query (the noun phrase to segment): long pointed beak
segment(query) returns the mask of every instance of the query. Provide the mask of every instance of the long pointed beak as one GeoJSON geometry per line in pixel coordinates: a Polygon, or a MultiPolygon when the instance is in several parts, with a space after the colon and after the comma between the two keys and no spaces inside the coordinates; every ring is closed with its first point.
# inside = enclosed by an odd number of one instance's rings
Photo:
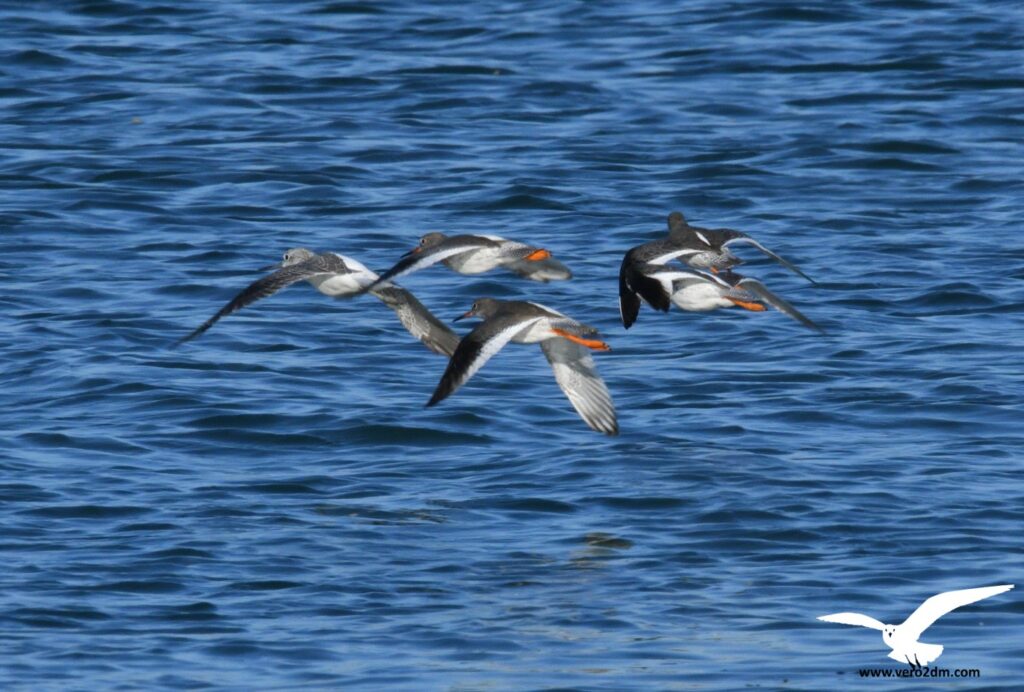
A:
{"type": "Polygon", "coordinates": [[[405,253],[401,256],[403,259],[418,253],[422,250],[421,246],[416,246],[411,250],[405,253]]]}
{"type": "Polygon", "coordinates": [[[457,317],[452,320],[453,323],[461,320],[468,317],[472,317],[474,314],[473,310],[471,310],[457,317]]]}

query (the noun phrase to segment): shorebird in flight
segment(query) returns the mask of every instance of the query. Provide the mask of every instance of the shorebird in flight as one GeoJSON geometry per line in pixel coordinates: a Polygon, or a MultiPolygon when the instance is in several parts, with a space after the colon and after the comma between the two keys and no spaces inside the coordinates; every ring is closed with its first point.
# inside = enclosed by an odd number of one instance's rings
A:
{"type": "Polygon", "coordinates": [[[482,298],[476,301],[470,310],[457,319],[474,316],[484,319],[459,344],[427,406],[433,406],[453,393],[466,382],[493,356],[510,341],[518,343],[539,343],[553,371],[556,381],[586,424],[594,430],[610,435],[618,434],[618,424],[610,393],[597,371],[589,350],[611,350],[607,344],[593,338],[597,330],[537,303],[482,298]]]}
{"type": "Polygon", "coordinates": [[[395,285],[389,285],[370,288],[379,277],[358,261],[340,254],[329,252],[318,254],[304,248],[293,248],[284,253],[282,261],[264,269],[277,269],[273,273],[252,283],[204,323],[178,341],[176,345],[186,342],[204,333],[220,319],[299,281],[307,281],[324,295],[339,298],[356,296],[369,291],[394,311],[407,330],[434,352],[449,356],[453,354],[459,341],[458,335],[440,321],[408,291],[395,285]]]}
{"type": "Polygon", "coordinates": [[[900,625],[885,624],[869,616],[858,613],[844,612],[821,616],[816,619],[834,623],[872,628],[881,631],[884,643],[893,650],[887,656],[897,661],[917,667],[927,666],[943,653],[943,645],[922,643],[918,641],[925,630],[941,617],[958,608],[1011,590],[1015,585],[999,585],[946,592],[928,598],[900,625]]]}
{"type": "Polygon", "coordinates": [[[544,282],[571,278],[571,272],[564,265],[553,258],[548,250],[492,235],[467,235],[447,236],[442,233],[434,232],[423,235],[418,246],[404,255],[393,267],[382,274],[372,286],[385,283],[440,262],[461,274],[478,274],[502,266],[528,279],[544,282]]]}
{"type": "Polygon", "coordinates": [[[783,299],[771,291],[759,280],[726,270],[713,273],[687,268],[676,269],[668,266],[655,264],[632,264],[624,269],[628,286],[643,286],[644,293],[642,297],[653,307],[667,312],[672,304],[685,311],[699,312],[739,306],[747,311],[764,312],[767,305],[772,307],[809,328],[820,332],[824,330],[783,299]]]}
{"type": "Polygon", "coordinates": [[[706,229],[689,225],[681,213],[675,210],[668,217],[669,236],[630,248],[624,256],[619,270],[619,299],[620,315],[625,328],[630,328],[636,321],[642,301],[658,310],[667,312],[674,303],[683,310],[704,310],[728,306],[724,304],[709,304],[706,300],[693,300],[697,295],[706,294],[712,303],[718,303],[731,297],[740,297],[742,302],[736,304],[758,311],[762,308],[749,306],[761,303],[767,303],[812,328],[819,329],[789,305],[767,290],[761,282],[735,274],[721,282],[710,281],[703,286],[664,266],[675,259],[697,270],[707,269],[714,273],[727,270],[743,261],[729,250],[729,246],[738,243],[752,244],[793,271],[810,280],[802,271],[745,234],[727,229],[706,229]],[[673,274],[690,286],[676,299],[677,291],[664,283],[673,274]],[[724,288],[738,289],[715,297],[715,285],[732,284],[724,288]],[[757,295],[752,301],[740,296],[752,293],[757,295]],[[742,281],[747,282],[740,290],[736,284],[742,281]]]}

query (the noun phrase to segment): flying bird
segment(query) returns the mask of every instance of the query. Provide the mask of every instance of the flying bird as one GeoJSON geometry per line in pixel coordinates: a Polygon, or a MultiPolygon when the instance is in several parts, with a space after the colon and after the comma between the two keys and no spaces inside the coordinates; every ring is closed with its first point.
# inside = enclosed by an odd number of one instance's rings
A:
{"type": "Polygon", "coordinates": [[[539,343],[553,371],[556,381],[586,424],[593,430],[615,436],[619,430],[615,411],[609,391],[597,372],[590,350],[611,350],[604,342],[593,338],[597,330],[544,306],[532,302],[510,301],[483,298],[476,301],[470,310],[457,319],[474,316],[484,319],[459,344],[427,405],[432,406],[442,401],[464,384],[492,357],[511,340],[517,343],[539,343]]]}
{"type": "Polygon", "coordinates": [[[293,248],[284,253],[282,262],[263,269],[277,269],[272,273],[252,283],[209,319],[175,344],[182,344],[201,335],[222,318],[299,281],[306,281],[327,296],[339,298],[356,296],[368,291],[394,311],[407,330],[434,352],[449,356],[453,354],[459,341],[458,335],[440,321],[407,290],[393,285],[370,288],[379,276],[358,261],[343,255],[330,252],[316,254],[305,248],[293,248]]]}
{"type": "Polygon", "coordinates": [[[766,305],[772,307],[809,328],[824,333],[823,329],[800,312],[788,302],[771,291],[759,280],[741,275],[730,270],[711,273],[693,269],[676,269],[662,265],[648,264],[631,267],[632,281],[640,274],[646,282],[655,281],[660,285],[656,288],[652,285],[646,289],[646,295],[650,296],[652,292],[661,290],[656,300],[651,303],[653,307],[662,306],[665,312],[671,303],[685,311],[707,311],[738,306],[750,311],[761,312],[766,310],[766,305]]]}
{"type": "Polygon", "coordinates": [[[922,643],[918,641],[925,630],[941,617],[958,608],[1011,590],[1015,585],[999,585],[946,592],[928,598],[900,625],[885,624],[869,616],[858,613],[843,612],[817,617],[818,620],[841,624],[866,627],[882,631],[883,642],[893,650],[887,656],[897,661],[916,667],[927,666],[943,653],[943,645],[922,643]]]}
{"type": "Polygon", "coordinates": [[[548,250],[492,235],[466,235],[448,236],[439,232],[432,232],[423,236],[417,246],[406,254],[391,268],[382,274],[370,287],[380,285],[440,262],[461,274],[479,274],[501,266],[529,279],[544,282],[571,278],[571,272],[564,265],[553,258],[548,250]]]}

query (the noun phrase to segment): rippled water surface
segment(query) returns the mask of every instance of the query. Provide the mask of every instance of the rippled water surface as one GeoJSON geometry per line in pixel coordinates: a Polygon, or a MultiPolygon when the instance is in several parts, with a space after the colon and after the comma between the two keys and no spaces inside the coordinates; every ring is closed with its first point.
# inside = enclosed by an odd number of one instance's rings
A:
{"type": "MultiPolygon", "coordinates": [[[[1024,13],[1019,2],[477,2],[86,2],[6,3],[0,43],[0,378],[0,685],[5,689],[221,688],[586,689],[859,688],[858,667],[896,668],[877,632],[816,622],[820,614],[854,609],[897,624],[926,597],[945,590],[1024,581],[1023,373],[1024,13]],[[500,234],[546,247],[575,270],[573,281],[540,285],[498,271],[471,278],[435,266],[402,281],[443,320],[454,318],[482,295],[540,301],[600,328],[614,350],[595,356],[618,406],[622,435],[610,439],[587,430],[559,391],[538,348],[512,344],[442,406],[423,408],[446,364],[406,335],[391,313],[370,297],[332,301],[303,283],[249,307],[180,349],[169,348],[294,245],[346,253],[382,271],[427,231],[500,234]],[[660,235],[672,208],[704,226],[741,228],[801,266],[816,286],[747,251],[745,268],[828,329],[821,337],[774,312],[656,313],[645,307],[629,333],[618,322],[616,271],[624,250],[660,235]]],[[[947,646],[940,667],[981,669],[981,681],[942,683],[952,689],[1018,684],[1024,677],[1022,588],[943,618],[923,638],[947,646]]]]}

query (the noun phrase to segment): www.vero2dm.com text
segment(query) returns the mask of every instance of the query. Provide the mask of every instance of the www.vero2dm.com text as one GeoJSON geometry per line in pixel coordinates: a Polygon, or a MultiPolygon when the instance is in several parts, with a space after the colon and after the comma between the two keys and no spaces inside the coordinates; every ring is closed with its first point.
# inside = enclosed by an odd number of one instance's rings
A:
{"type": "Polygon", "coordinates": [[[961,669],[929,668],[904,668],[902,669],[858,669],[858,675],[862,678],[925,678],[930,679],[981,678],[980,669],[961,669]]]}

